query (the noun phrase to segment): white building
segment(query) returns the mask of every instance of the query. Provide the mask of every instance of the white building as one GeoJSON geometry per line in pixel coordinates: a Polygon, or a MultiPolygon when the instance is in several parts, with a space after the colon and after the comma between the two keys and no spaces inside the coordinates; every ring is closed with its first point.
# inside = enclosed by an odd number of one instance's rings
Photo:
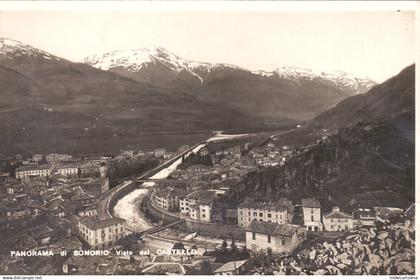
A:
{"type": "Polygon", "coordinates": [[[353,227],[353,216],[340,211],[339,207],[333,207],[332,212],[329,213],[323,216],[323,220],[324,228],[327,231],[344,231],[351,230],[353,227]]]}
{"type": "Polygon", "coordinates": [[[260,221],[252,221],[250,225],[246,229],[246,247],[253,251],[257,251],[270,249],[276,253],[289,252],[293,251],[296,247],[304,241],[306,237],[306,229],[297,225],[272,223],[260,221]]]}
{"type": "Polygon", "coordinates": [[[185,195],[185,190],[178,188],[168,187],[170,188],[165,188],[157,190],[153,197],[155,203],[158,207],[167,211],[170,211],[179,210],[180,204],[180,197],[185,195]]]}
{"type": "Polygon", "coordinates": [[[43,154],[34,154],[32,158],[32,160],[37,162],[42,160],[44,156],[43,154]]]}
{"type": "Polygon", "coordinates": [[[77,175],[78,173],[78,168],[77,166],[73,166],[69,165],[70,166],[63,166],[57,167],[57,173],[64,176],[71,175],[77,175]]]}
{"type": "Polygon", "coordinates": [[[85,218],[79,220],[78,228],[80,236],[94,249],[104,249],[111,246],[114,246],[116,241],[122,238],[126,235],[124,220],[119,218],[113,218],[102,220],[95,218],[85,218]]]}
{"type": "Polygon", "coordinates": [[[323,227],[321,219],[321,207],[319,201],[315,199],[311,198],[306,198],[302,199],[302,205],[303,215],[304,225],[307,229],[309,231],[320,231],[324,228],[323,227]]]}
{"type": "Polygon", "coordinates": [[[50,163],[53,163],[63,161],[67,161],[71,159],[72,159],[72,157],[71,155],[63,154],[56,154],[52,153],[45,156],[46,160],[50,163]]]}
{"type": "Polygon", "coordinates": [[[238,212],[238,227],[248,227],[252,221],[259,221],[270,222],[278,224],[286,224],[288,221],[288,207],[280,202],[266,202],[252,201],[248,200],[239,205],[237,210],[238,212]]]}
{"type": "Polygon", "coordinates": [[[208,191],[197,190],[190,194],[179,199],[179,209],[182,214],[190,215],[188,216],[195,220],[206,222],[211,222],[210,215],[213,202],[214,192],[208,191]]]}
{"type": "Polygon", "coordinates": [[[23,166],[19,168],[16,169],[15,174],[16,179],[21,179],[33,177],[46,177],[51,175],[51,166],[49,165],[44,165],[40,166],[23,166]]]}
{"type": "Polygon", "coordinates": [[[97,216],[97,209],[95,205],[89,205],[85,207],[82,207],[76,210],[78,216],[83,217],[93,217],[97,216]]]}
{"type": "Polygon", "coordinates": [[[158,148],[154,150],[154,155],[158,158],[164,157],[164,156],[166,153],[166,149],[162,148],[158,148]]]}

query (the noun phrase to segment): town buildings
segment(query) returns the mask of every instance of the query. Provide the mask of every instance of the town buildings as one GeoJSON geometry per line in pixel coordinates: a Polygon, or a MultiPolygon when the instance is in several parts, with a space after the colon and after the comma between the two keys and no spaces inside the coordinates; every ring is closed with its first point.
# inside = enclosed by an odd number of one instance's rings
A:
{"type": "Polygon", "coordinates": [[[321,206],[318,200],[317,200],[313,198],[303,198],[302,201],[303,218],[304,224],[308,231],[321,231],[323,228],[321,218],[321,206]]]}
{"type": "Polygon", "coordinates": [[[202,190],[197,190],[179,199],[180,208],[180,212],[187,215],[192,219],[201,221],[206,222],[211,222],[211,212],[213,201],[214,196],[214,192],[210,191],[202,190]]]}
{"type": "Polygon", "coordinates": [[[165,188],[157,190],[153,196],[155,204],[160,208],[167,211],[178,211],[180,206],[179,199],[180,201],[180,197],[186,195],[185,190],[186,189],[169,187],[170,188],[165,188]]]}
{"type": "Polygon", "coordinates": [[[155,149],[154,152],[154,156],[158,158],[163,158],[166,153],[166,149],[162,148],[157,148],[159,149],[155,149]]]}
{"type": "Polygon", "coordinates": [[[286,224],[288,221],[288,210],[286,206],[281,203],[277,202],[265,202],[259,201],[247,200],[238,206],[238,227],[248,227],[254,220],[267,222],[271,222],[279,224],[286,224]]]}
{"type": "Polygon", "coordinates": [[[52,164],[58,162],[68,161],[72,159],[72,157],[71,155],[63,154],[57,154],[53,153],[51,154],[47,154],[45,157],[48,162],[52,164]]]}
{"type": "Polygon", "coordinates": [[[115,242],[122,238],[126,235],[126,231],[123,219],[117,218],[113,218],[101,220],[95,217],[89,217],[80,219],[78,225],[79,234],[84,241],[90,246],[94,249],[102,249],[110,247],[115,245],[115,242]]]}
{"type": "Polygon", "coordinates": [[[267,250],[271,250],[276,253],[288,252],[292,251],[306,239],[306,229],[298,225],[286,224],[280,224],[255,220],[246,228],[246,246],[253,251],[267,250]]]}
{"type": "Polygon", "coordinates": [[[52,170],[50,165],[42,165],[40,166],[34,165],[32,166],[23,166],[16,169],[15,174],[16,179],[24,179],[32,177],[46,177],[51,175],[52,170]]]}
{"type": "Polygon", "coordinates": [[[344,231],[351,230],[353,227],[353,216],[340,211],[340,207],[333,207],[332,212],[329,213],[323,216],[323,220],[324,228],[327,231],[344,231]]]}
{"type": "Polygon", "coordinates": [[[61,165],[63,166],[59,166],[55,169],[57,169],[57,173],[60,175],[66,176],[71,175],[78,175],[78,167],[75,165],[61,165]]]}
{"type": "Polygon", "coordinates": [[[201,150],[200,148],[199,155],[202,157],[209,155],[209,151],[207,147],[203,147],[201,150]]]}

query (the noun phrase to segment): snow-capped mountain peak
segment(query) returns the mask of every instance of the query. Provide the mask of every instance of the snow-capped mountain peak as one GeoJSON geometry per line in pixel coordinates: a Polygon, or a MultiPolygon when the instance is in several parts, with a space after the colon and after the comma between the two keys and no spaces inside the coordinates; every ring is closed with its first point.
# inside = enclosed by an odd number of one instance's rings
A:
{"type": "Polygon", "coordinates": [[[342,71],[331,71],[327,72],[323,71],[315,71],[308,69],[292,66],[282,66],[270,72],[259,70],[253,72],[254,74],[266,77],[278,77],[283,79],[292,80],[310,80],[321,79],[326,80],[332,82],[339,87],[350,88],[355,91],[356,94],[365,92],[377,83],[366,77],[356,77],[355,75],[342,71]]]}
{"type": "Polygon", "coordinates": [[[189,69],[189,61],[183,59],[162,47],[154,46],[150,47],[128,50],[123,50],[113,51],[98,55],[89,56],[84,59],[84,62],[94,67],[104,70],[108,70],[119,67],[131,72],[138,72],[143,69],[147,69],[149,65],[159,63],[173,71],[178,72],[185,71],[189,72],[194,76],[195,76],[202,81],[201,77],[189,69]]]}
{"type": "Polygon", "coordinates": [[[94,55],[86,57],[83,62],[97,68],[104,70],[108,70],[120,67],[130,72],[138,72],[143,69],[147,69],[148,65],[159,63],[174,71],[178,72],[185,71],[194,76],[202,82],[203,80],[199,73],[208,73],[215,70],[219,70],[223,68],[240,69],[242,68],[234,65],[219,63],[211,63],[188,60],[180,57],[162,47],[155,46],[151,47],[128,50],[113,51],[98,55],[94,55]]]}
{"type": "MultiPolygon", "coordinates": [[[[248,70],[235,65],[220,63],[212,63],[195,61],[184,59],[162,47],[154,46],[153,47],[125,50],[113,51],[98,55],[89,56],[84,59],[84,63],[103,70],[110,70],[116,68],[122,68],[129,72],[138,72],[143,70],[147,70],[150,65],[159,64],[164,66],[169,69],[178,73],[182,71],[187,72],[202,82],[204,81],[206,75],[215,71],[228,69],[252,72],[248,70]]],[[[328,80],[341,87],[350,88],[357,93],[361,93],[366,91],[376,83],[368,78],[358,78],[351,74],[340,71],[324,72],[319,72],[308,69],[292,66],[282,66],[270,72],[261,70],[256,71],[252,71],[253,74],[265,77],[274,77],[291,80],[295,80],[310,79],[308,80],[321,79],[328,80]]]]}
{"type": "Polygon", "coordinates": [[[0,55],[10,59],[11,58],[23,56],[27,56],[40,57],[47,59],[50,59],[59,60],[61,59],[51,54],[41,50],[33,47],[29,45],[24,44],[18,41],[5,38],[0,38],[0,55]]]}

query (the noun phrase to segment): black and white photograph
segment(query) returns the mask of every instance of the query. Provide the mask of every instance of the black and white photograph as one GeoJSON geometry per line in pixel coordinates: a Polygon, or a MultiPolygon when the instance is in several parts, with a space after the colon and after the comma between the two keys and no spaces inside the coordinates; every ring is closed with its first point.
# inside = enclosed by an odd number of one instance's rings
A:
{"type": "Polygon", "coordinates": [[[418,2],[334,2],[249,2],[107,1],[101,2],[7,1],[0,4],[0,273],[3,280],[26,276],[49,279],[61,274],[76,279],[81,275],[114,275],[116,280],[126,275],[247,275],[251,276],[381,275],[387,279],[416,279],[416,239],[415,128],[416,56],[418,52],[418,2]]]}

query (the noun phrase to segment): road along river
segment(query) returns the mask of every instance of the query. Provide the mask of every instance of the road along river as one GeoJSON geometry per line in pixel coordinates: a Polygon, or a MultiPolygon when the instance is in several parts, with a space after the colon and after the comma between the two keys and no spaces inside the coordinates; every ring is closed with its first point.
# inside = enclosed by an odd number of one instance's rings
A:
{"type": "MultiPolygon", "coordinates": [[[[154,182],[146,182],[142,184],[143,188],[134,190],[120,199],[117,203],[114,208],[114,215],[118,217],[126,220],[126,224],[128,227],[137,231],[142,231],[147,229],[153,227],[153,226],[143,215],[140,210],[140,204],[142,200],[149,192],[149,188],[155,184],[154,182]]],[[[180,158],[174,162],[170,165],[149,178],[150,179],[164,179],[168,177],[171,173],[177,169],[178,165],[180,165],[182,161],[182,158],[180,158]]],[[[192,152],[196,153],[207,144],[201,144],[185,155],[188,156],[192,152]]]]}

